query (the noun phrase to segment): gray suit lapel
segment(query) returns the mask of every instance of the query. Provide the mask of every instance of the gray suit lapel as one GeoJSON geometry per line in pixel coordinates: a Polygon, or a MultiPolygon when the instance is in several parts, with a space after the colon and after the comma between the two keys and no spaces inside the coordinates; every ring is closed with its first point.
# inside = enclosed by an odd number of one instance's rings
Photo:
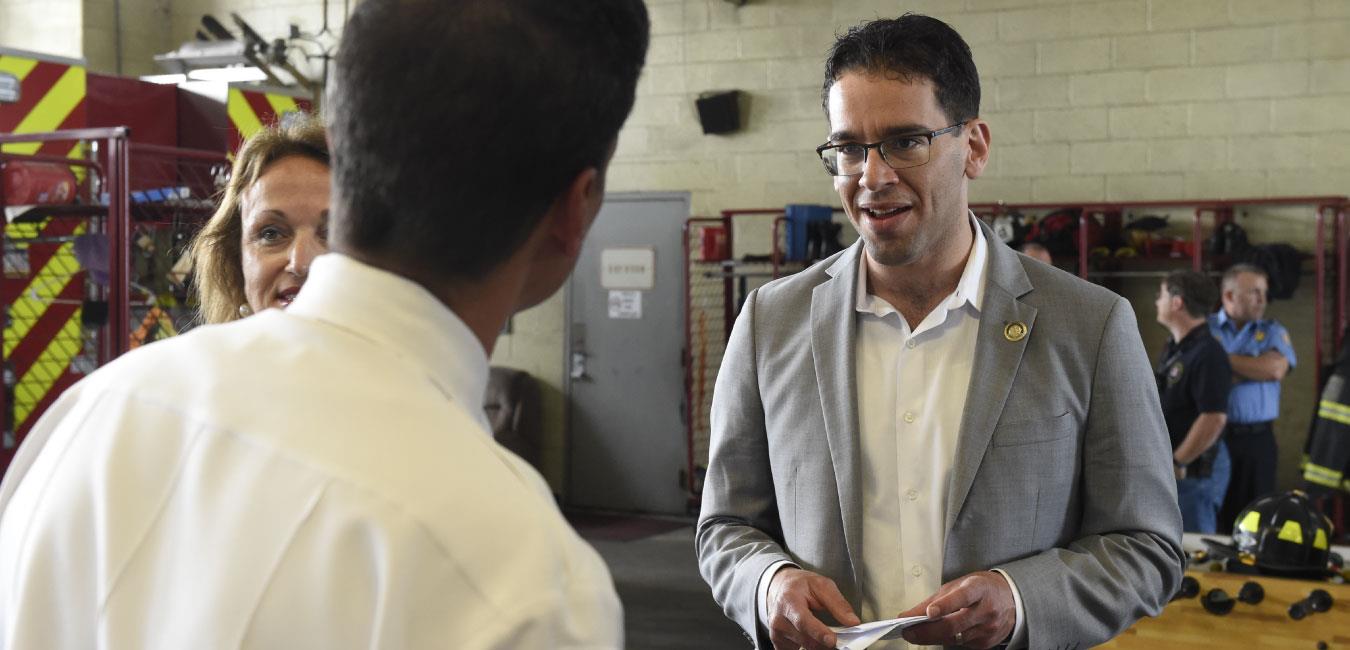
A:
{"type": "Polygon", "coordinates": [[[988,263],[985,294],[982,306],[973,366],[948,493],[945,532],[949,535],[968,495],[1010,391],[1025,348],[1033,333],[1036,309],[1017,300],[1032,289],[1018,255],[995,237],[990,229],[981,222],[988,246],[988,263]],[[1009,341],[1004,328],[1019,321],[1030,331],[1018,341],[1009,341]]]}
{"type": "MultiPolygon", "coordinates": [[[[832,278],[813,289],[810,314],[812,350],[821,406],[837,487],[848,558],[861,558],[861,487],[858,475],[860,461],[857,434],[855,347],[856,330],[854,312],[855,290],[861,247],[861,241],[841,255],[826,271],[832,278]]],[[[853,562],[849,560],[855,586],[857,577],[853,562]]]]}

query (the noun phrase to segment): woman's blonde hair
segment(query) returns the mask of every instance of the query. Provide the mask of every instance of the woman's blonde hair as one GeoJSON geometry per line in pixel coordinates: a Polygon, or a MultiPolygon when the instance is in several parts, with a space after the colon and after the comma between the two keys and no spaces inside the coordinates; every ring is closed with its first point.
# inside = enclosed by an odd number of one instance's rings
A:
{"type": "Polygon", "coordinates": [[[231,173],[218,208],[193,241],[191,248],[193,264],[193,286],[198,302],[199,320],[208,324],[227,322],[240,318],[240,305],[246,303],[241,253],[242,219],[241,197],[262,175],[271,164],[283,158],[294,155],[303,156],[330,165],[329,154],[322,121],[313,114],[289,114],[276,125],[266,127],[248,139],[236,154],[231,173]]]}

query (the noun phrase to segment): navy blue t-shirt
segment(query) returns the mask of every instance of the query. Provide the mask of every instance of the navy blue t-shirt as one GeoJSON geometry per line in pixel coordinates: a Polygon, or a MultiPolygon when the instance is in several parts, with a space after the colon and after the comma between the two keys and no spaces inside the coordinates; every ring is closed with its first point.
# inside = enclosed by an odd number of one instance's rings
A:
{"type": "Polygon", "coordinates": [[[1169,340],[1163,350],[1155,371],[1162,409],[1174,451],[1183,442],[1192,424],[1201,413],[1212,412],[1225,413],[1227,409],[1232,377],[1228,355],[1220,344],[1212,335],[1208,326],[1202,324],[1192,329],[1180,342],[1169,340]]]}

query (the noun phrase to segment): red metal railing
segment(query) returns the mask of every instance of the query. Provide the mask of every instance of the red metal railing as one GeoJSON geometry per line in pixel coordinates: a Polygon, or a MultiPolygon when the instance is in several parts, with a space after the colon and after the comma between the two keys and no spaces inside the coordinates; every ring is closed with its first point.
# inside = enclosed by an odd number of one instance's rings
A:
{"type": "MultiPolygon", "coordinates": [[[[157,250],[176,258],[194,230],[213,210],[218,176],[229,168],[223,152],[201,151],[130,142],[126,127],[69,130],[30,134],[0,134],[0,144],[60,142],[84,143],[85,157],[66,158],[48,155],[0,154],[0,168],[12,162],[43,162],[77,168],[77,199],[71,204],[33,206],[23,213],[33,216],[34,223],[55,224],[65,217],[85,220],[76,232],[106,237],[108,267],[106,287],[100,279],[77,289],[60,288],[48,306],[87,310],[81,316],[90,316],[90,307],[106,301],[106,325],[83,324],[91,345],[84,362],[101,366],[132,348],[132,285],[137,281],[132,264],[132,234],[161,241],[159,234],[179,245],[157,250]],[[133,189],[164,189],[163,194],[150,190],[133,204],[133,189]],[[172,225],[172,236],[162,227],[172,225]],[[135,155],[137,167],[130,166],[135,155]]],[[[26,423],[11,423],[15,444],[57,394],[85,369],[77,370],[72,358],[44,363],[55,364],[58,377],[38,399],[16,400],[0,393],[0,413],[8,413],[22,401],[26,423]]],[[[173,287],[172,296],[163,296],[165,288],[147,289],[147,306],[170,325],[159,328],[170,335],[175,330],[167,311],[180,310],[186,323],[188,311],[181,282],[173,287]]],[[[44,236],[7,242],[10,234],[0,227],[0,248],[8,244],[31,252],[38,246],[58,246],[49,239],[75,240],[70,228],[58,228],[59,237],[44,236]]],[[[11,327],[10,309],[0,308],[0,330],[11,327]]],[[[50,310],[35,312],[45,323],[53,322],[50,310]]],[[[0,472],[7,464],[8,452],[0,454],[0,472]]],[[[0,183],[0,208],[8,204],[0,183]]],[[[29,329],[24,344],[28,344],[38,329],[29,329]]],[[[153,264],[148,276],[162,277],[153,264]]],[[[98,315],[88,322],[102,321],[98,315]]]]}

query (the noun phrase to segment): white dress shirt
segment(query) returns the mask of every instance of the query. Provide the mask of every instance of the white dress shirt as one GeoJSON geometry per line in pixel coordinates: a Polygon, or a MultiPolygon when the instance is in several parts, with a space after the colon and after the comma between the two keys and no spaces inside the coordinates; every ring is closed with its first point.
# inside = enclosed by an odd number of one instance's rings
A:
{"type": "Polygon", "coordinates": [[[66,392],[37,425],[0,489],[0,647],[60,649],[298,648],[622,648],[622,612],[606,566],[562,519],[541,476],[490,438],[482,408],[488,365],[484,349],[465,324],[423,288],[402,278],[332,253],[315,259],[306,287],[287,311],[269,310],[237,323],[203,328],[125,355],[66,392]]]}
{"type": "MultiPolygon", "coordinates": [[[[861,556],[858,568],[862,601],[859,616],[864,622],[892,618],[936,593],[942,582],[947,492],[972,370],[987,270],[988,245],[972,214],[973,243],[958,285],[914,329],[891,304],[869,291],[865,259],[858,266],[855,308],[857,323],[855,356],[863,507],[861,556]]],[[[910,647],[902,640],[881,641],[871,647],[887,650],[910,647]]],[[[760,613],[764,621],[768,579],[760,579],[760,613]]],[[[1017,616],[1016,631],[1022,632],[1021,598],[1013,585],[1017,616]]],[[[776,563],[763,574],[768,577],[787,563],[776,563]]]]}

